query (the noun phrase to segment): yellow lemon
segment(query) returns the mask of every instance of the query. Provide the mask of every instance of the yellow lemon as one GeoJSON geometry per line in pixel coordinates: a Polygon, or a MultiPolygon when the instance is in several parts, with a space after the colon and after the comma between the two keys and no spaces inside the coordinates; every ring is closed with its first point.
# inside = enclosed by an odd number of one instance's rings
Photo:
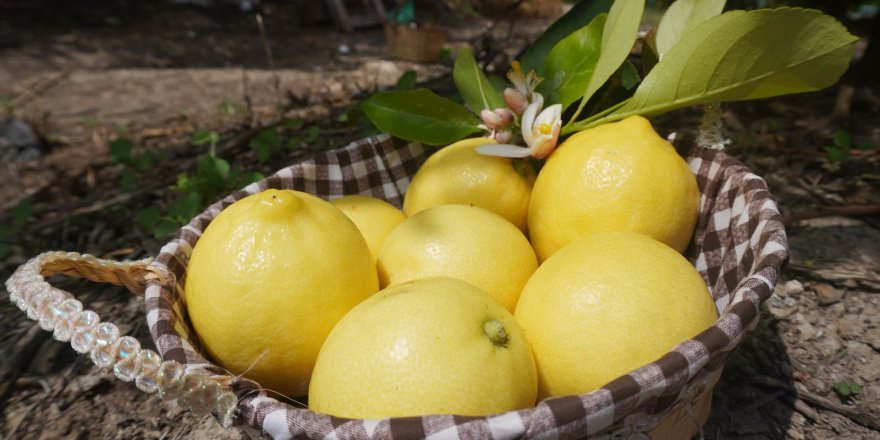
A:
{"type": "Polygon", "coordinates": [[[686,259],[670,247],[641,234],[625,232],[608,232],[595,234],[571,243],[543,262],[524,288],[515,314],[534,350],[539,376],[539,397],[587,393],[628,372],[655,360],[680,343],[695,336],[712,325],[717,317],[715,305],[702,278],[686,259]]]}
{"type": "Polygon", "coordinates": [[[210,359],[232,372],[255,380],[265,387],[292,397],[307,393],[309,379],[321,344],[336,322],[355,305],[379,289],[376,271],[366,243],[354,224],[340,211],[327,202],[306,193],[287,190],[267,190],[242,199],[224,209],[208,226],[194,248],[188,265],[185,291],[188,313],[201,344],[210,359]]]}
{"type": "Polygon", "coordinates": [[[369,298],[349,312],[334,328],[321,350],[309,390],[310,409],[340,417],[372,419],[435,414],[478,416],[531,407],[535,404],[537,382],[534,360],[528,343],[512,315],[481,290],[463,281],[447,277],[430,277],[394,285],[369,298]]]}
{"type": "Polygon", "coordinates": [[[510,311],[514,310],[520,291],[537,266],[537,260],[534,252],[523,233],[499,215],[478,207],[461,205],[441,205],[420,212],[408,218],[388,236],[380,252],[377,264],[381,287],[426,276],[450,276],[464,280],[484,290],[510,311]]]}
{"type": "Polygon", "coordinates": [[[376,257],[387,235],[398,225],[406,219],[405,213],[384,200],[362,195],[348,195],[333,200],[329,202],[338,208],[354,222],[366,240],[372,255],[376,257]]]}
{"type": "Polygon", "coordinates": [[[481,155],[474,150],[478,146],[495,142],[487,138],[472,138],[457,142],[442,149],[431,155],[415,174],[405,195],[403,209],[407,216],[411,216],[430,207],[446,204],[466,204],[484,208],[500,215],[522,230],[526,230],[529,201],[536,173],[526,160],[481,155]]]}
{"type": "Polygon", "coordinates": [[[531,241],[541,262],[570,241],[600,231],[627,231],[643,233],[665,243],[681,253],[686,248],[692,236],[699,210],[699,192],[696,180],[683,158],[678,155],[672,145],[655,132],[646,118],[634,116],[619,122],[606,124],[576,133],[566,140],[549,158],[540,172],[532,193],[528,219],[531,241]]]}

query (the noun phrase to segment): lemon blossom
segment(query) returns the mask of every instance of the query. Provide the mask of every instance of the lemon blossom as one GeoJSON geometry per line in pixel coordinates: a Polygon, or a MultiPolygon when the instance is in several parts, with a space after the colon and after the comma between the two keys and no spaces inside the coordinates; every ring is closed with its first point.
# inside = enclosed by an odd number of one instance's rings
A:
{"type": "Polygon", "coordinates": [[[527,75],[523,73],[519,61],[512,61],[512,70],[507,74],[508,78],[513,84],[515,88],[508,88],[504,90],[503,95],[506,105],[518,116],[523,115],[526,108],[533,100],[535,94],[534,90],[543,79],[537,75],[534,71],[530,71],[527,75]]]}
{"type": "Polygon", "coordinates": [[[481,154],[504,157],[520,158],[531,156],[540,159],[548,157],[556,147],[562,124],[561,116],[562,110],[561,104],[555,104],[543,109],[543,97],[540,93],[532,92],[532,101],[523,112],[521,123],[522,137],[528,147],[522,147],[510,144],[491,144],[478,147],[476,151],[481,154]]]}

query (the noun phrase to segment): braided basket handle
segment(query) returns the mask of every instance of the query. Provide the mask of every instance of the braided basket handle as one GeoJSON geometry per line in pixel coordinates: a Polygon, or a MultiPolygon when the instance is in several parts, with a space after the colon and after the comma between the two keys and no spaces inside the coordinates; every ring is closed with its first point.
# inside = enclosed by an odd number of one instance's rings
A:
{"type": "Polygon", "coordinates": [[[232,426],[238,399],[229,389],[230,377],[211,374],[201,369],[185,366],[173,360],[162,361],[161,356],[153,350],[142,348],[138,340],[130,336],[121,336],[117,326],[109,322],[103,322],[94,311],[83,309],[83,305],[70,293],[52,286],[44,279],[57,273],[93,281],[124,286],[133,293],[143,296],[148,280],[164,280],[170,275],[151,265],[152,259],[116,261],[68,252],[48,252],[35,257],[19,267],[5,283],[10,300],[45,330],[53,332],[54,339],[70,343],[73,349],[81,354],[88,355],[97,367],[110,371],[119,379],[126,382],[134,382],[138,389],[147,393],[157,393],[164,399],[176,399],[178,404],[199,413],[214,413],[223,427],[232,426]]]}

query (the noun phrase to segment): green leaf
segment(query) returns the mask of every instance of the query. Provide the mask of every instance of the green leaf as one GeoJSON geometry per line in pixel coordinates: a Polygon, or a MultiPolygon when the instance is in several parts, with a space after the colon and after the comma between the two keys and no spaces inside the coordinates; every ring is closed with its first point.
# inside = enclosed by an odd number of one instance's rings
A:
{"type": "Polygon", "coordinates": [[[374,94],[361,104],[362,109],[379,129],[401,138],[436,145],[452,143],[480,130],[477,126],[480,122],[472,113],[462,106],[448,99],[441,97],[426,89],[418,89],[414,91],[396,91],[374,94]]]}
{"type": "Polygon", "coordinates": [[[870,150],[874,148],[873,142],[868,138],[867,138],[859,140],[855,145],[855,146],[858,150],[865,151],[870,150]]]}
{"type": "Polygon", "coordinates": [[[124,192],[129,192],[134,188],[136,180],[136,176],[134,172],[129,169],[124,169],[121,174],[120,189],[124,192]]]}
{"type": "Polygon", "coordinates": [[[257,152],[259,162],[264,163],[270,158],[271,154],[279,148],[281,144],[280,138],[278,133],[274,127],[260,130],[249,142],[249,146],[257,152]]]}
{"type": "Polygon", "coordinates": [[[592,96],[618,69],[627,58],[635,43],[644,7],[645,0],[616,0],[610,10],[602,33],[601,52],[594,71],[591,76],[577,110],[571,119],[572,121],[576,120],[583,108],[592,96]]]}
{"type": "Polygon", "coordinates": [[[642,74],[647,75],[659,61],[659,56],[656,44],[656,29],[651,29],[644,37],[642,41],[641,54],[642,74]]]}
{"type": "Polygon", "coordinates": [[[570,10],[548,27],[525,52],[520,60],[523,71],[527,73],[533,70],[537,71],[544,62],[545,58],[559,42],[571,33],[581,28],[590,22],[598,15],[604,12],[608,12],[613,0],[588,0],[578,2],[572,6],[570,10]]]}
{"type": "Polygon", "coordinates": [[[154,207],[149,207],[139,211],[136,215],[136,220],[139,225],[145,229],[152,229],[156,225],[160,218],[160,214],[159,210],[154,207]]]}
{"type": "Polygon", "coordinates": [[[399,77],[395,86],[395,90],[410,90],[415,89],[417,81],[417,73],[413,70],[407,70],[399,77]]]}
{"type": "Polygon", "coordinates": [[[287,130],[295,130],[300,128],[304,125],[304,120],[297,118],[287,118],[282,121],[282,127],[287,130]]]}
{"type": "Polygon", "coordinates": [[[459,92],[472,111],[478,114],[484,109],[494,110],[494,109],[506,107],[505,102],[501,94],[496,91],[477,64],[470,49],[464,46],[459,52],[455,64],[453,74],[454,81],[459,92]]]}
{"type": "Polygon", "coordinates": [[[842,397],[847,397],[855,395],[860,393],[863,389],[862,385],[854,382],[848,381],[841,381],[832,385],[833,389],[842,397]]]}
{"type": "Polygon", "coordinates": [[[688,32],[704,21],[721,14],[727,0],[677,0],[667,9],[658,25],[656,39],[656,47],[661,57],[679,41],[688,32]]]}
{"type": "Polygon", "coordinates": [[[832,147],[824,147],[829,160],[833,162],[843,162],[849,158],[849,150],[844,148],[834,146],[832,147]]]}
{"type": "Polygon", "coordinates": [[[32,207],[31,203],[29,199],[25,198],[18,203],[12,210],[12,223],[15,228],[21,228],[26,222],[30,217],[32,213],[32,207]]]}
{"type": "Polygon", "coordinates": [[[169,207],[169,215],[180,224],[184,224],[194,217],[199,214],[202,209],[202,197],[197,192],[187,192],[181,197],[175,200],[169,207]]]}
{"type": "Polygon", "coordinates": [[[627,60],[623,64],[620,69],[620,76],[621,84],[624,88],[628,90],[632,90],[635,86],[639,84],[640,78],[637,70],[633,63],[627,60]]]}
{"type": "Polygon", "coordinates": [[[819,90],[836,83],[848,66],[856,39],[838,21],[815,10],[782,8],[773,10],[731,11],[705,21],[699,25],[666,54],[643,81],[630,101],[609,116],[576,128],[585,128],[636,114],[653,115],[688,106],[710,103],[754,99],[819,90]]]}
{"type": "Polygon", "coordinates": [[[308,143],[312,143],[318,140],[321,134],[321,130],[319,126],[312,126],[306,131],[304,139],[308,143]]]}
{"type": "Polygon", "coordinates": [[[238,179],[237,187],[241,188],[265,178],[261,173],[257,172],[247,172],[242,174],[238,179]]]}
{"type": "Polygon", "coordinates": [[[191,142],[196,145],[202,145],[206,144],[213,145],[217,144],[219,141],[219,134],[215,131],[200,131],[194,134],[191,142]]]}
{"type": "Polygon", "coordinates": [[[133,157],[132,164],[138,171],[143,172],[150,168],[153,162],[154,155],[150,151],[146,151],[133,157]]]}
{"type": "Polygon", "coordinates": [[[127,165],[131,163],[131,153],[135,144],[129,139],[123,138],[119,138],[109,143],[110,157],[111,161],[116,164],[127,165]]]}
{"type": "Polygon", "coordinates": [[[559,103],[565,108],[582,96],[593,74],[600,55],[602,34],[608,15],[603,13],[596,16],[589,24],[570,34],[556,45],[548,55],[538,74],[545,79],[538,86],[536,90],[544,96],[549,103],[559,103]]]}
{"type": "Polygon", "coordinates": [[[212,193],[223,191],[226,187],[226,178],[230,168],[228,162],[220,158],[213,156],[207,155],[202,158],[198,165],[197,174],[198,179],[206,187],[205,190],[212,193]]]}
{"type": "Polygon", "coordinates": [[[172,219],[167,217],[163,217],[152,229],[153,233],[156,238],[161,239],[166,237],[170,235],[178,229],[182,224],[177,222],[172,219]]]}
{"type": "Polygon", "coordinates": [[[842,148],[850,148],[852,140],[851,134],[844,130],[838,130],[833,137],[833,142],[834,146],[842,148]]]}

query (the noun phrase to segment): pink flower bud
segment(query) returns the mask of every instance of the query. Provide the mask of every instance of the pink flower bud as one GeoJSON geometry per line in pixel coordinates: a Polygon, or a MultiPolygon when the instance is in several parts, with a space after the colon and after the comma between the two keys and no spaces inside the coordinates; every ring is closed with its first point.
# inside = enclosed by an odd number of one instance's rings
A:
{"type": "Polygon", "coordinates": [[[490,129],[495,130],[503,128],[503,121],[502,117],[495,112],[491,110],[487,109],[483,109],[480,114],[482,120],[486,127],[490,129]]]}
{"type": "Polygon", "coordinates": [[[494,110],[494,113],[500,117],[502,121],[502,128],[506,128],[510,126],[514,119],[514,114],[510,109],[506,108],[499,108],[494,110]]]}
{"type": "Polygon", "coordinates": [[[511,142],[512,138],[512,133],[509,131],[499,131],[494,133],[494,138],[498,143],[503,144],[507,144],[511,142]]]}
{"type": "Polygon", "coordinates": [[[518,116],[521,116],[529,103],[526,97],[519,91],[513,88],[506,88],[503,93],[504,100],[510,110],[518,116]]]}

